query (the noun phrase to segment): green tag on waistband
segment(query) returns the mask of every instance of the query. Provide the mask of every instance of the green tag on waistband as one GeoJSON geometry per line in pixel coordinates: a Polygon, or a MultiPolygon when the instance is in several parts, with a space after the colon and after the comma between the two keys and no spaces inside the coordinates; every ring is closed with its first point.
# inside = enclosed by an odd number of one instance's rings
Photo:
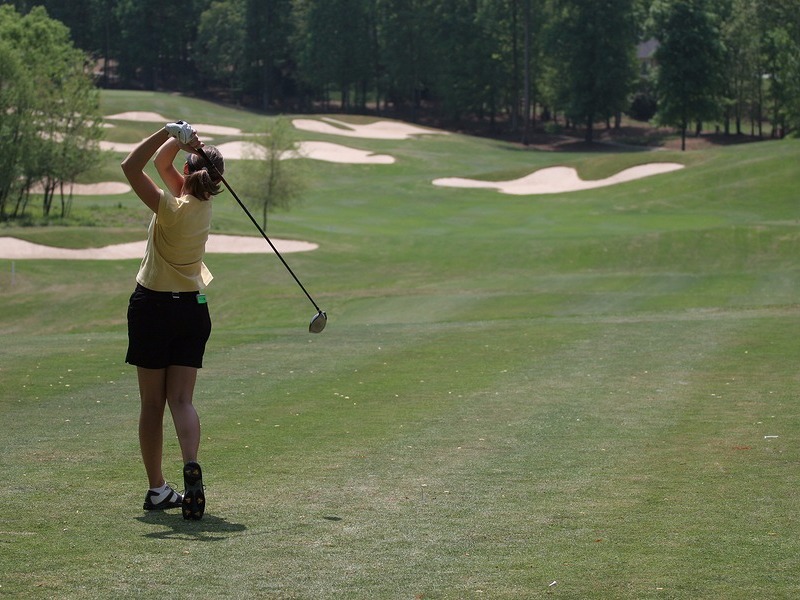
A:
{"type": "Polygon", "coordinates": [[[199,304],[206,304],[207,302],[206,295],[202,293],[201,293],[196,296],[198,305],[199,304]]]}

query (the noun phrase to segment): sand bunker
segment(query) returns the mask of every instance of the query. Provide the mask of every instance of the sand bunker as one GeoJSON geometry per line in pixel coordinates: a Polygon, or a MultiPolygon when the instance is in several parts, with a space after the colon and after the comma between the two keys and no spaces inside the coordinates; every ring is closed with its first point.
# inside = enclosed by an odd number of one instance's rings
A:
{"type": "MultiPolygon", "coordinates": [[[[329,133],[351,137],[394,140],[407,139],[416,135],[439,134],[447,135],[447,132],[423,128],[398,122],[381,121],[365,125],[355,125],[329,118],[321,120],[299,119],[293,120],[293,125],[299,129],[321,133],[329,133]]],[[[292,159],[303,158],[343,164],[392,164],[397,161],[391,155],[379,154],[328,142],[310,141],[298,142],[296,151],[285,154],[281,159],[292,159]]],[[[262,145],[252,142],[235,141],[217,145],[226,159],[265,159],[267,151],[262,145]]],[[[169,119],[158,113],[142,111],[130,111],[107,116],[106,120],[129,120],[145,122],[166,123],[169,119]]],[[[243,135],[240,129],[204,124],[194,124],[201,137],[205,134],[226,135],[243,135]]],[[[138,144],[100,141],[100,150],[124,153],[130,153],[138,144]]]]}
{"type": "Polygon", "coordinates": [[[334,119],[322,117],[322,120],[310,119],[295,119],[291,122],[295,128],[306,131],[349,137],[390,140],[402,140],[421,135],[449,135],[443,131],[424,128],[404,123],[388,121],[380,121],[364,125],[348,123],[334,119]]]}
{"type": "MultiPolygon", "coordinates": [[[[375,139],[399,140],[421,135],[449,135],[444,131],[425,128],[399,122],[381,121],[362,125],[348,123],[323,116],[322,120],[310,119],[296,119],[291,122],[296,128],[317,133],[324,133],[352,137],[375,139]]],[[[106,120],[123,120],[144,122],[167,123],[170,119],[158,113],[143,111],[130,111],[107,116],[106,120]]],[[[242,131],[236,128],[198,123],[192,123],[202,138],[203,134],[228,135],[242,135],[242,131]]]]}
{"type": "Polygon", "coordinates": [[[129,111],[125,112],[106,116],[105,119],[112,120],[122,120],[146,122],[159,122],[166,123],[170,121],[169,119],[159,114],[160,113],[141,111],[129,111]]]}
{"type": "MultiPolygon", "coordinates": [[[[66,185],[64,190],[66,195],[70,193],[70,186],[72,195],[116,195],[128,193],[131,189],[130,185],[120,182],[102,182],[90,184],[79,184],[75,183],[66,185]]],[[[39,194],[43,193],[42,185],[32,186],[30,191],[35,194],[39,194]]],[[[59,193],[58,188],[55,192],[59,193]]]]}
{"type": "Polygon", "coordinates": [[[251,159],[264,160],[267,154],[267,150],[263,145],[253,142],[234,141],[221,144],[217,146],[223,156],[226,160],[251,159]]]}
{"type": "Polygon", "coordinates": [[[297,151],[289,154],[282,158],[306,158],[329,162],[345,164],[392,164],[396,162],[395,158],[390,155],[378,154],[333,143],[316,141],[299,142],[297,151]]]}
{"type": "MultiPolygon", "coordinates": [[[[112,245],[100,248],[70,249],[41,245],[10,237],[0,237],[0,259],[56,259],[79,260],[106,260],[141,259],[144,254],[146,242],[142,241],[112,245]]],[[[274,252],[262,237],[221,235],[211,234],[206,245],[206,252],[210,254],[267,254],[274,252]]],[[[308,242],[276,239],[271,237],[271,240],[281,254],[316,250],[319,245],[308,242]]]]}
{"type": "Polygon", "coordinates": [[[552,194],[585,190],[613,185],[683,169],[684,165],[676,163],[652,163],[626,169],[609,178],[587,181],[580,179],[575,168],[563,167],[554,167],[542,169],[522,178],[516,180],[495,182],[461,178],[443,178],[434,180],[433,184],[437,186],[463,188],[479,188],[496,189],[502,193],[514,195],[531,195],[552,194]]]}
{"type": "Polygon", "coordinates": [[[101,140],[99,143],[99,148],[104,151],[110,151],[128,154],[139,144],[137,143],[126,143],[112,142],[101,140]]]}
{"type": "MultiPolygon", "coordinates": [[[[391,164],[395,162],[395,158],[389,155],[378,154],[329,142],[320,142],[307,141],[298,143],[296,152],[287,153],[282,159],[292,159],[303,158],[343,164],[391,164]]],[[[234,160],[245,159],[265,159],[267,151],[264,146],[254,142],[235,141],[219,144],[217,147],[226,159],[234,160]]],[[[134,149],[137,144],[120,143],[100,141],[100,150],[128,153],[134,149]]]]}
{"type": "MultiPolygon", "coordinates": [[[[391,164],[395,162],[395,158],[389,155],[382,155],[333,143],[323,142],[306,141],[297,143],[297,150],[286,153],[281,157],[282,160],[304,158],[343,164],[391,164]]],[[[226,159],[253,159],[264,160],[267,155],[267,149],[262,145],[252,142],[230,142],[219,145],[218,148],[226,159]]]]}
{"type": "MultiPolygon", "coordinates": [[[[122,120],[143,122],[164,123],[170,122],[171,120],[155,112],[143,112],[131,111],[104,117],[108,120],[122,120]]],[[[241,135],[242,131],[238,128],[200,123],[193,123],[193,126],[201,137],[208,134],[221,135],[241,135]]]]}

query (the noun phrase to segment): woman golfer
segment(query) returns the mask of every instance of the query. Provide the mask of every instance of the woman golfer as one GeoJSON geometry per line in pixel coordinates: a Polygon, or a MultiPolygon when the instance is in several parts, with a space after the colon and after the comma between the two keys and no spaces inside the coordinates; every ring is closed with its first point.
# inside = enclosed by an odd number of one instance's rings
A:
{"type": "Polygon", "coordinates": [[[219,174],[224,172],[223,158],[213,145],[202,148],[214,167],[209,166],[194,150],[203,146],[190,124],[179,121],[167,125],[140,143],[122,162],[121,167],[136,194],[154,214],[149,226],[147,245],[128,308],[128,328],[129,342],[126,361],[137,367],[141,404],[139,427],[140,448],[150,487],[144,499],[144,510],[158,510],[181,507],[185,519],[201,519],[206,508],[201,468],[197,461],[200,438],[200,421],[193,404],[193,392],[211,328],[209,313],[203,290],[213,278],[202,261],[212,219],[211,197],[220,192],[219,174]],[[167,484],[162,471],[163,437],[163,417],[166,404],[170,409],[183,457],[185,490],[182,496],[167,484]],[[155,154],[154,165],[166,188],[162,191],[143,170],[155,154]],[[175,169],[173,162],[180,150],[189,152],[182,174],[175,169]]]}

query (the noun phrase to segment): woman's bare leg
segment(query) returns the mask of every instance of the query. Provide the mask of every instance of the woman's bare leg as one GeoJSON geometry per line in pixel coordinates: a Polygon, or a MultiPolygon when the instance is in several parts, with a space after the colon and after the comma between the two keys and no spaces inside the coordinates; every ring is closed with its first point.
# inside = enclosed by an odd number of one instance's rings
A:
{"type": "Polygon", "coordinates": [[[178,438],[184,462],[197,461],[201,433],[199,417],[193,404],[193,395],[198,369],[184,366],[171,366],[166,369],[166,396],[178,438]]]}
{"type": "Polygon", "coordinates": [[[155,488],[164,484],[165,480],[162,470],[163,444],[163,418],[166,401],[167,390],[166,385],[167,369],[146,369],[138,366],[137,370],[141,402],[141,407],[139,423],[139,436],[141,452],[150,487],[155,488]]]}

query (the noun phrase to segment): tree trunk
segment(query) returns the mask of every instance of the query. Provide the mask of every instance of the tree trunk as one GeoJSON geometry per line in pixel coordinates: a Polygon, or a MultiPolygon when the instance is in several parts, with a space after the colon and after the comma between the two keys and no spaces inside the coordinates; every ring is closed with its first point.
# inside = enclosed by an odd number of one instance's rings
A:
{"type": "Polygon", "coordinates": [[[524,0],[524,70],[523,128],[522,143],[526,146],[530,144],[530,131],[531,125],[530,121],[531,103],[531,79],[530,66],[531,60],[531,4],[530,0],[524,0]]]}
{"type": "Polygon", "coordinates": [[[520,98],[519,67],[518,44],[518,6],[519,0],[512,0],[512,7],[512,86],[513,92],[511,118],[511,127],[512,131],[517,131],[519,124],[520,98]]]}

